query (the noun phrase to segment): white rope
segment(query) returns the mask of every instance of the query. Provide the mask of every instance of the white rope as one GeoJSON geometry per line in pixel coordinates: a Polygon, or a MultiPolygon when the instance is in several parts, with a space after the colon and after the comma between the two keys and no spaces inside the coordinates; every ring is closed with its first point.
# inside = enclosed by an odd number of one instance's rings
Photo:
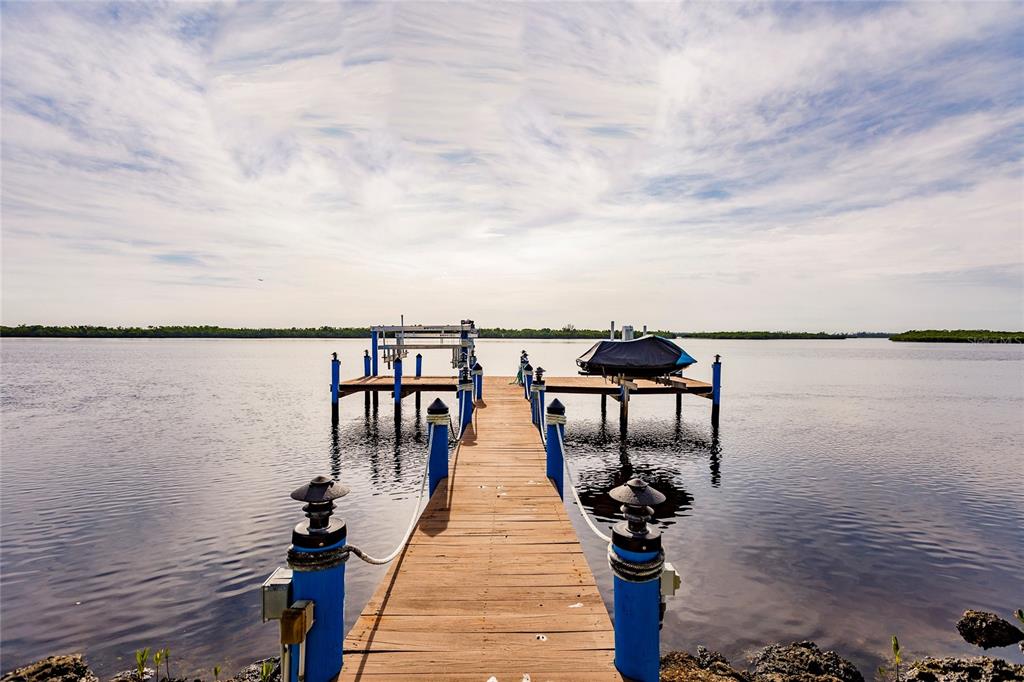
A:
{"type": "Polygon", "coordinates": [[[602,532],[594,523],[590,517],[579,496],[577,485],[572,474],[572,470],[566,455],[566,451],[562,435],[561,428],[556,426],[555,431],[557,435],[562,454],[565,468],[570,485],[570,490],[583,518],[592,532],[604,542],[611,543],[611,537],[602,532]]]}
{"type": "Polygon", "coordinates": [[[428,427],[428,454],[426,458],[422,480],[418,498],[407,529],[401,541],[391,553],[382,558],[377,558],[365,553],[357,547],[346,544],[342,549],[350,552],[368,564],[377,565],[383,565],[392,561],[403,551],[411,536],[420,517],[420,508],[427,485],[429,469],[429,444],[432,439],[432,431],[435,425],[431,423],[428,427]]]}

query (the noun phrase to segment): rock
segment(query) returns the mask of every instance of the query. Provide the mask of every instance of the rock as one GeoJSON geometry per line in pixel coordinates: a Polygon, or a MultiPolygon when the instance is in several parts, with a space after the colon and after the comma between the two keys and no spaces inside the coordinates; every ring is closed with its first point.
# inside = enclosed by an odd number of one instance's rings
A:
{"type": "Polygon", "coordinates": [[[0,682],[99,682],[98,677],[93,673],[85,662],[81,654],[51,656],[8,673],[0,677],[0,682]]]}
{"type": "Polygon", "coordinates": [[[927,658],[909,665],[903,680],[915,682],[1024,682],[1024,665],[1012,664],[1000,659],[984,657],[960,658],[927,658]]]}
{"type": "Polygon", "coordinates": [[[751,675],[754,682],[864,682],[862,675],[853,664],[831,651],[821,651],[814,642],[803,641],[786,646],[780,645],[772,645],[762,650],[754,660],[751,675]]]}
{"type": "Polygon", "coordinates": [[[665,682],[749,682],[749,677],[743,673],[731,667],[726,658],[717,652],[710,651],[699,645],[696,658],[688,653],[679,651],[671,652],[661,658],[660,681],[665,682]]]}
{"type": "Polygon", "coordinates": [[[261,682],[263,664],[269,662],[272,667],[272,671],[269,677],[267,678],[268,682],[280,682],[280,665],[279,656],[261,660],[249,665],[241,670],[227,682],[261,682]]]}
{"type": "Polygon", "coordinates": [[[1008,646],[1024,641],[1024,633],[1019,629],[1009,622],[992,613],[972,610],[966,610],[956,625],[958,631],[965,641],[985,649],[1008,646]]]}

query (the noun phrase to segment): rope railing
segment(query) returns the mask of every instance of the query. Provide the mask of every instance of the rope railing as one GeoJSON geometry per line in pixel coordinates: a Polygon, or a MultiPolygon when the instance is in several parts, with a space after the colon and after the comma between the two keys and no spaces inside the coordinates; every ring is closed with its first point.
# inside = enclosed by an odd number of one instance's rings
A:
{"type": "MultiPolygon", "coordinates": [[[[382,558],[378,558],[368,554],[356,546],[346,544],[341,548],[343,552],[351,553],[366,563],[374,565],[384,565],[389,563],[402,553],[414,531],[421,514],[421,507],[423,498],[426,491],[429,471],[429,453],[424,462],[424,470],[419,493],[409,524],[402,539],[391,553],[382,558]]],[[[427,442],[431,443],[432,435],[435,424],[429,422],[427,442]]],[[[456,457],[458,449],[461,445],[461,434],[460,432],[458,445],[456,447],[456,457]]]]}
{"type": "Polygon", "coordinates": [[[600,539],[605,542],[611,543],[611,537],[600,530],[595,524],[583,504],[579,496],[577,485],[569,460],[567,456],[562,433],[560,428],[555,428],[565,465],[565,469],[568,475],[570,490],[583,518],[592,532],[600,539]]]}

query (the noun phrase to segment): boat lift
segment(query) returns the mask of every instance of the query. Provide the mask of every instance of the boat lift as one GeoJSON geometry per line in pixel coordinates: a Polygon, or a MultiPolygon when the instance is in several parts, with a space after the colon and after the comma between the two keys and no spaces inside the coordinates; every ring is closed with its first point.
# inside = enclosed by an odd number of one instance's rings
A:
{"type": "Polygon", "coordinates": [[[473,320],[466,319],[455,325],[404,325],[379,325],[371,327],[371,376],[378,376],[378,358],[382,359],[388,369],[392,369],[395,360],[407,358],[409,350],[450,350],[452,354],[451,365],[453,369],[472,368],[476,361],[475,348],[475,340],[478,336],[478,331],[473,320]]]}

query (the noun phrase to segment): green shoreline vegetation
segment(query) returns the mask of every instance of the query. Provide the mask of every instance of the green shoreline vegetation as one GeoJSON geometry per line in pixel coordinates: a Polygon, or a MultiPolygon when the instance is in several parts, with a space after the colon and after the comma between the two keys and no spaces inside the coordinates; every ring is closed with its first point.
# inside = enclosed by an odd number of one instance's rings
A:
{"type": "Polygon", "coordinates": [[[1024,343],[1024,331],[958,330],[912,330],[891,336],[890,340],[898,342],[964,343],[1024,343]]]}
{"type": "MultiPolygon", "coordinates": [[[[236,328],[211,325],[173,325],[138,327],[79,325],[54,326],[46,325],[19,325],[15,326],[0,326],[0,337],[95,338],[250,338],[254,339],[293,338],[367,338],[370,333],[369,327],[236,328]]],[[[675,332],[653,329],[650,333],[665,337],[750,340],[805,339],[887,338],[900,342],[999,343],[1024,343],[1024,332],[1007,332],[984,330],[914,330],[896,334],[881,332],[851,332],[847,333],[760,331],[675,332]]],[[[603,339],[608,337],[608,330],[580,329],[570,325],[559,328],[479,328],[480,338],[531,339],[603,339]]]]}

